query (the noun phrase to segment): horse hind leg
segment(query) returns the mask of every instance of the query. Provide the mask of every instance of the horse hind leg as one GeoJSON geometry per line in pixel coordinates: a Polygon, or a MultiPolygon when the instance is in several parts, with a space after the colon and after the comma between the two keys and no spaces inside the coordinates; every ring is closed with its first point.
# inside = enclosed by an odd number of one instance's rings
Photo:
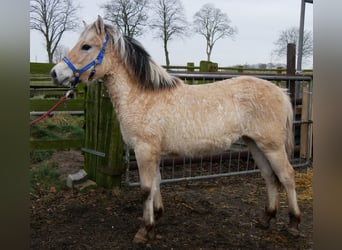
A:
{"type": "Polygon", "coordinates": [[[257,165],[266,184],[267,194],[267,205],[266,205],[263,217],[259,220],[258,227],[265,229],[269,228],[270,222],[272,219],[276,217],[277,212],[279,208],[279,191],[280,183],[264,153],[262,152],[253,140],[247,137],[243,137],[244,140],[247,144],[251,153],[253,154],[253,158],[257,165]]]}
{"type": "Polygon", "coordinates": [[[146,244],[150,240],[154,238],[154,228],[155,224],[154,211],[155,206],[160,204],[161,198],[159,188],[159,184],[160,180],[157,173],[159,170],[159,155],[152,152],[146,144],[144,147],[138,148],[135,149],[136,158],[138,163],[140,183],[144,201],[143,206],[143,219],[142,224],[135,236],[133,242],[137,243],[146,244]]]}
{"type": "Polygon", "coordinates": [[[278,176],[279,180],[285,189],[287,195],[289,211],[289,224],[288,229],[289,233],[295,236],[299,236],[299,230],[298,226],[300,222],[300,218],[301,214],[298,205],[296,192],[295,187],[295,172],[289,161],[284,147],[279,148],[279,149],[272,152],[267,152],[266,156],[270,163],[274,172],[278,176]]]}

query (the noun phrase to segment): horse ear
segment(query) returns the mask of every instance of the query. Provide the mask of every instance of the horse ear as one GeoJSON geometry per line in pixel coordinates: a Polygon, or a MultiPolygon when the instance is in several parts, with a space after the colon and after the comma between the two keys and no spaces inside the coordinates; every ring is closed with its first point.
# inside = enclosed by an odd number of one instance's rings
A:
{"type": "Polygon", "coordinates": [[[82,21],[85,28],[87,26],[87,24],[84,20],[82,21]]]}
{"type": "Polygon", "coordinates": [[[104,22],[101,16],[98,16],[98,18],[95,24],[96,30],[96,32],[100,35],[105,33],[105,27],[104,22]]]}

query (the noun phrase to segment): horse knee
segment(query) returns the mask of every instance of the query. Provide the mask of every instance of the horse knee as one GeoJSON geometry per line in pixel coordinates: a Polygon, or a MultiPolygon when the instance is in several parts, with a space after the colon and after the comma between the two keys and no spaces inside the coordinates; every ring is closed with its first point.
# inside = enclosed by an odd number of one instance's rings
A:
{"type": "Polygon", "coordinates": [[[142,186],[141,188],[141,192],[143,201],[145,201],[150,197],[151,193],[151,188],[149,187],[142,186]]]}

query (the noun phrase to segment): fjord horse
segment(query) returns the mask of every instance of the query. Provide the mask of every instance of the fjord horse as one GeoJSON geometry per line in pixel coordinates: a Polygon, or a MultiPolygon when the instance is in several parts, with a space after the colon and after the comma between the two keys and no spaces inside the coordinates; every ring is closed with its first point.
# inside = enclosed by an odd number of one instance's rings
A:
{"type": "Polygon", "coordinates": [[[266,183],[268,199],[264,215],[259,224],[267,229],[271,219],[275,217],[279,204],[278,188],[281,184],[287,193],[289,213],[289,222],[288,231],[294,234],[299,234],[300,212],[296,197],[294,171],[288,159],[293,147],[293,136],[292,132],[293,110],[286,91],[267,81],[253,77],[239,77],[202,85],[187,85],[181,80],[168,74],[164,69],[156,64],[139,42],[132,38],[122,35],[117,28],[105,24],[100,16],[94,23],[86,26],[75,46],[62,61],[53,67],[51,75],[55,84],[68,85],[71,80],[75,86],[79,80],[86,81],[90,79],[103,79],[115,109],[125,143],[134,149],[139,169],[140,182],[144,197],[143,214],[143,224],[134,237],[135,242],[145,243],[154,237],[153,229],[157,218],[161,216],[164,210],[159,186],[161,178],[159,164],[162,156],[171,155],[187,156],[208,155],[228,150],[232,143],[241,138],[247,143],[255,161],[266,183]]]}

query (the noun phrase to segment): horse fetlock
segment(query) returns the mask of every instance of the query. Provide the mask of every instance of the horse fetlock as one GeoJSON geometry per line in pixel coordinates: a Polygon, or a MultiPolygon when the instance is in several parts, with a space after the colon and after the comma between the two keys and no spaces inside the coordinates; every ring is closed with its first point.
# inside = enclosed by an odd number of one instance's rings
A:
{"type": "Polygon", "coordinates": [[[289,227],[288,225],[289,230],[295,232],[295,233],[299,232],[299,228],[298,227],[301,220],[300,217],[300,215],[296,215],[290,212],[289,215],[289,227]]]}
{"type": "Polygon", "coordinates": [[[268,229],[270,225],[270,221],[274,218],[276,217],[277,210],[275,209],[270,209],[266,207],[263,215],[259,220],[257,226],[258,227],[264,229],[268,229]]]}
{"type": "Polygon", "coordinates": [[[145,201],[148,199],[151,193],[151,189],[146,187],[142,187],[141,189],[142,195],[142,199],[145,201]]]}
{"type": "Polygon", "coordinates": [[[277,210],[275,207],[274,209],[268,208],[266,207],[265,209],[264,216],[268,217],[269,219],[270,220],[276,217],[277,211],[277,210]]]}
{"type": "Polygon", "coordinates": [[[164,208],[162,207],[158,208],[157,207],[154,211],[154,217],[156,221],[160,219],[162,216],[164,212],[164,208]]]}

